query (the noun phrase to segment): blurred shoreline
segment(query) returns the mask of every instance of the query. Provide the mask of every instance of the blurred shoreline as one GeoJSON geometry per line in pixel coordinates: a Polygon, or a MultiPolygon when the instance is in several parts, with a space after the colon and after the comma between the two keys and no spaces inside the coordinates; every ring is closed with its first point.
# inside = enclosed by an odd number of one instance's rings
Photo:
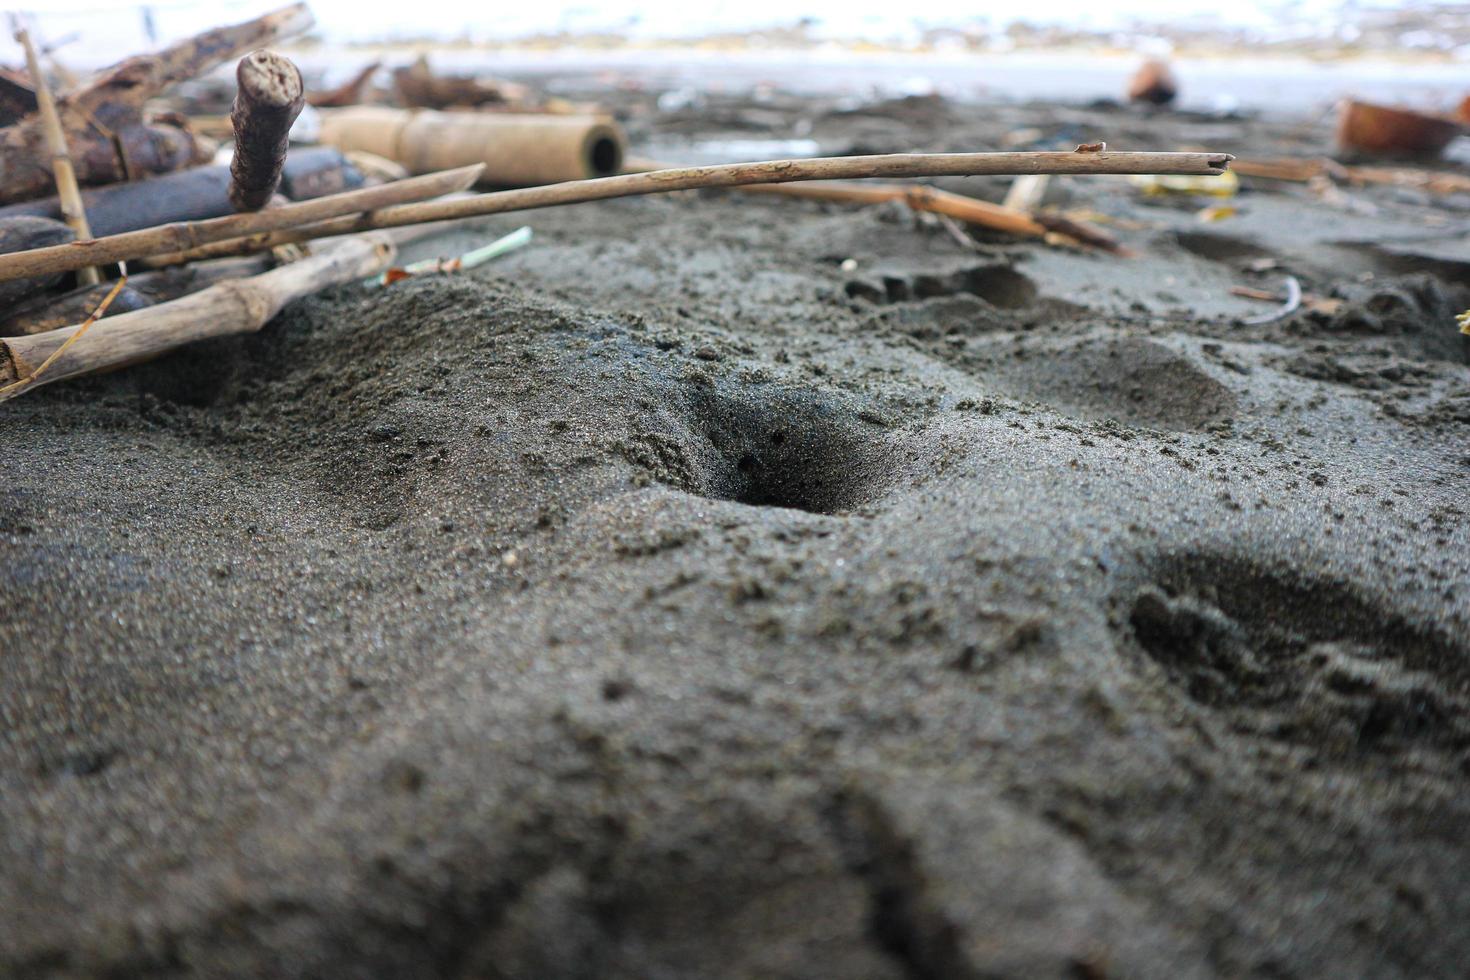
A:
{"type": "MultiPolygon", "coordinates": [[[[300,45],[293,53],[306,71],[318,73],[327,85],[347,78],[365,62],[380,57],[389,67],[427,52],[442,70],[495,75],[533,81],[555,94],[561,86],[584,91],[588,82],[661,91],[744,93],[771,90],[806,96],[870,98],[937,95],[964,102],[1029,101],[1080,103],[1119,98],[1142,56],[1135,52],[1071,50],[994,53],[855,50],[834,46],[805,49],[725,49],[669,46],[567,47],[478,46],[424,44],[300,45]]],[[[1326,61],[1298,57],[1222,55],[1171,58],[1182,85],[1179,108],[1204,112],[1254,111],[1275,115],[1297,115],[1327,110],[1342,97],[1356,96],[1447,111],[1470,89],[1463,66],[1449,63],[1420,65],[1407,73],[1402,62],[1364,57],[1326,61]]]]}

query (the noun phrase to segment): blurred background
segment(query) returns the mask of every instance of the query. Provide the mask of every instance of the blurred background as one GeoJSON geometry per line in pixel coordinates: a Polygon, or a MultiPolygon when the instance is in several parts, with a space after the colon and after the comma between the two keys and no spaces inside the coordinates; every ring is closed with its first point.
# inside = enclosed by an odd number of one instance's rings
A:
{"type": "MultiPolygon", "coordinates": [[[[1296,113],[1325,110],[1342,96],[1369,91],[1380,100],[1448,111],[1464,96],[1470,76],[1470,4],[1243,0],[1188,14],[1170,0],[1130,0],[1103,6],[1076,0],[1034,0],[1023,5],[979,5],[943,0],[904,3],[753,0],[708,2],[564,3],[473,5],[451,0],[427,0],[393,5],[320,0],[310,4],[319,24],[307,44],[292,52],[304,69],[329,84],[349,76],[368,55],[393,59],[429,49],[444,69],[512,76],[595,73],[601,82],[678,92],[743,94],[765,85],[798,94],[868,98],[934,94],[965,101],[1118,99],[1141,58],[1167,57],[1180,80],[1178,107],[1209,112],[1250,111],[1296,113]]],[[[274,1],[107,3],[100,0],[55,0],[26,11],[36,32],[69,64],[87,69],[218,24],[246,19],[272,8],[274,1]]]]}

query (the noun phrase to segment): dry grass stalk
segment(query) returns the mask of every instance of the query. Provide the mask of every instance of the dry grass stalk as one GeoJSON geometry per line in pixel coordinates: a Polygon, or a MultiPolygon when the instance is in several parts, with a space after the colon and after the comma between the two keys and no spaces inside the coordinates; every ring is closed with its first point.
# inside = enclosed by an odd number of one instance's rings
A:
{"type": "MultiPolygon", "coordinates": [[[[27,30],[17,24],[14,37],[23,48],[37,103],[37,108],[51,162],[62,218],[75,232],[78,240],[88,240],[92,237],[72,160],[68,149],[66,136],[53,97],[40,66],[38,54],[27,30]]],[[[77,270],[78,285],[88,286],[98,284],[101,278],[97,269],[89,267],[77,270]]]]}
{"type": "Polygon", "coordinates": [[[439,196],[467,189],[481,174],[479,165],[282,206],[274,209],[193,222],[182,222],[81,242],[0,255],[0,282],[77,269],[87,265],[98,265],[199,248],[205,244],[336,217],[439,196]]]}
{"type": "MultiPolygon", "coordinates": [[[[6,377],[5,370],[0,370],[0,400],[11,398],[40,383],[41,378],[59,358],[85,335],[94,323],[104,315],[113,301],[126,285],[126,276],[122,276],[115,283],[91,315],[78,326],[33,336],[42,337],[65,333],[66,337],[58,337],[59,341],[35,368],[30,368],[28,363],[16,357],[7,350],[9,360],[6,367],[10,372],[10,377],[6,377]]],[[[9,342],[0,342],[0,346],[9,346],[9,342]]]]}

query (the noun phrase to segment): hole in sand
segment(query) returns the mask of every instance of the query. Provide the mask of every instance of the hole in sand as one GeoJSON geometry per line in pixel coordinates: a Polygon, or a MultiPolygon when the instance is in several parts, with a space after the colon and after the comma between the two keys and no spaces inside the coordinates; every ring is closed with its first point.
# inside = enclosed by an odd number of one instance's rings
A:
{"type": "Polygon", "coordinates": [[[1465,667],[1470,650],[1430,627],[1419,625],[1368,598],[1368,592],[1343,581],[1321,579],[1296,570],[1217,555],[1196,555],[1171,559],[1153,584],[1130,599],[1128,619],[1133,639],[1191,699],[1220,712],[1236,730],[1307,745],[1328,755],[1421,748],[1445,751],[1447,766],[1470,744],[1470,670],[1465,667]]]}
{"type": "Polygon", "coordinates": [[[973,295],[985,300],[993,307],[1003,309],[1019,309],[1029,307],[1037,302],[1040,292],[1030,278],[1007,265],[984,265],[945,274],[928,273],[914,274],[885,274],[877,282],[850,280],[844,286],[848,297],[865,299],[877,303],[899,303],[943,297],[973,295]]]}
{"type": "Polygon", "coordinates": [[[882,491],[892,452],[880,429],[859,419],[855,409],[816,393],[789,390],[741,391],[702,393],[695,405],[701,427],[714,451],[701,491],[705,496],[754,506],[777,507],[822,514],[838,513],[862,505],[882,491]]]}
{"type": "Polygon", "coordinates": [[[1181,232],[1174,234],[1178,245],[1188,251],[1202,258],[1219,262],[1235,262],[1274,257],[1273,253],[1266,249],[1253,243],[1228,236],[1202,232],[1181,232]]]}
{"type": "Polygon", "coordinates": [[[1016,309],[1032,305],[1037,300],[1038,291],[1034,282],[1027,276],[1008,266],[980,266],[956,274],[957,286],[952,292],[963,292],[973,294],[1002,309],[1016,309]]]}

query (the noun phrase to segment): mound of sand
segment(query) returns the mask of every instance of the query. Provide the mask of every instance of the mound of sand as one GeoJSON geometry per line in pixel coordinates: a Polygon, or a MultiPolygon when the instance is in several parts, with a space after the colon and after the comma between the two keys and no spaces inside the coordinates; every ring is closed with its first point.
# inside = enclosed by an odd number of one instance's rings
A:
{"type": "MultiPolygon", "coordinates": [[[[1470,955],[1470,523],[1470,363],[1446,316],[1470,303],[1468,266],[1447,244],[1412,272],[1426,204],[1382,193],[1372,219],[1289,189],[1244,193],[1232,223],[1203,232],[1190,207],[1138,200],[1121,182],[1077,182],[1077,201],[1132,220],[1133,261],[996,241],[970,247],[896,209],[850,209],[728,194],[624,201],[530,215],[538,244],[473,277],[331,293],[297,305],[259,336],[27,396],[3,408],[8,470],[0,499],[0,973],[28,976],[106,973],[574,977],[797,977],[1454,975],[1470,955]],[[1343,308],[1257,327],[1230,284],[1272,285],[1287,270],[1343,308]]],[[[1023,124],[1128,134],[1138,145],[1276,146],[1272,125],[1047,109],[838,112],[791,99],[758,110],[813,122],[814,138],[941,149],[989,147],[1023,124]]],[[[510,215],[428,249],[450,254],[520,222],[510,215]]],[[[640,139],[722,135],[646,116],[640,139]]]]}

